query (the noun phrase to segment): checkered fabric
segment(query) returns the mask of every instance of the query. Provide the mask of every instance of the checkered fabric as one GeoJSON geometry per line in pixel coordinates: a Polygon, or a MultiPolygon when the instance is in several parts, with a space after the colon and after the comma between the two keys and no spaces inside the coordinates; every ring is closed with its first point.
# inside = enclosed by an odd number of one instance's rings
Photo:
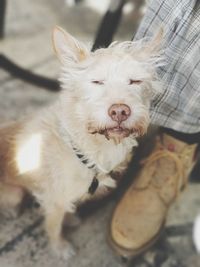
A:
{"type": "Polygon", "coordinates": [[[161,26],[164,28],[165,35],[163,41],[166,65],[158,68],[158,74],[163,84],[161,95],[156,96],[153,100],[151,108],[151,115],[152,123],[161,126],[176,130],[177,131],[187,133],[193,133],[200,132],[200,0],[149,0],[147,10],[134,39],[136,40],[145,37],[149,37],[156,33],[161,26]]]}

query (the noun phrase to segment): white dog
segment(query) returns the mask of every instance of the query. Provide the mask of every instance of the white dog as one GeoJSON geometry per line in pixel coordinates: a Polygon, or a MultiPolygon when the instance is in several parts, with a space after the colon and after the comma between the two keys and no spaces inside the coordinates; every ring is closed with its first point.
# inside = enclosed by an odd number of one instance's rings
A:
{"type": "Polygon", "coordinates": [[[76,211],[76,203],[88,198],[102,187],[115,187],[115,182],[109,175],[111,171],[118,171],[122,172],[128,163],[128,159],[133,147],[137,145],[136,138],[144,134],[149,123],[149,111],[150,99],[157,89],[158,83],[156,76],[156,68],[159,61],[158,51],[157,51],[162,34],[160,32],[150,43],[133,42],[113,43],[110,47],[100,49],[91,53],[86,47],[60,28],[56,27],[53,33],[53,40],[56,53],[62,64],[62,71],[60,80],[62,84],[62,90],[58,98],[53,105],[42,110],[33,117],[29,118],[22,122],[14,124],[0,130],[0,199],[3,204],[17,205],[21,200],[25,191],[30,192],[37,200],[44,211],[46,230],[52,245],[58,254],[66,258],[72,253],[71,245],[61,237],[61,231],[63,219],[66,213],[70,213],[76,211]]]}

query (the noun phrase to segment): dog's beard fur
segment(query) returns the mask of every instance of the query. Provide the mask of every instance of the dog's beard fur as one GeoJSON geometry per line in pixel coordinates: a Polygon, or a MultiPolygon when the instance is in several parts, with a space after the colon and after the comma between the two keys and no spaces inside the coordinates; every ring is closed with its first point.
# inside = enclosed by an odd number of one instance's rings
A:
{"type": "Polygon", "coordinates": [[[104,135],[107,140],[113,139],[111,140],[113,140],[115,144],[119,144],[123,138],[124,139],[125,137],[129,137],[131,133],[134,133],[134,130],[132,129],[124,128],[118,125],[118,126],[113,127],[111,128],[107,128],[93,129],[89,129],[89,133],[93,134],[97,134],[104,135]]]}
{"type": "Polygon", "coordinates": [[[137,138],[143,136],[146,132],[147,128],[147,124],[146,126],[141,126],[137,125],[137,127],[129,128],[124,127],[119,125],[116,126],[100,128],[88,127],[88,132],[91,134],[97,134],[104,135],[107,140],[113,140],[115,144],[119,144],[124,138],[128,137],[137,138]]]}
{"type": "Polygon", "coordinates": [[[149,117],[147,112],[145,115],[141,117],[138,121],[133,124],[133,126],[127,126],[125,122],[120,124],[116,123],[112,125],[99,126],[92,123],[88,125],[88,133],[93,135],[96,134],[104,135],[107,140],[113,140],[115,144],[119,144],[125,138],[129,137],[134,138],[138,138],[146,134],[149,123],[149,117]]]}

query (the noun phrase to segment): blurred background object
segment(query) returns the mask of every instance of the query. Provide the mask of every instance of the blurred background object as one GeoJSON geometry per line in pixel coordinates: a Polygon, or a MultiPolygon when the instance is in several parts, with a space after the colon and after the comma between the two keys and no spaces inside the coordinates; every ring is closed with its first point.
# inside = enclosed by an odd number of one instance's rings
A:
{"type": "MultiPolygon", "coordinates": [[[[132,26],[138,25],[138,22],[141,17],[141,8],[143,5],[143,1],[117,0],[105,0],[101,1],[81,0],[66,0],[62,5],[67,4],[68,8],[73,6],[74,7],[82,2],[89,8],[100,14],[105,13],[103,17],[96,35],[92,49],[94,50],[100,47],[106,47],[112,42],[114,34],[115,34],[120,23],[123,13],[127,14],[131,13],[133,20],[132,26]]],[[[15,77],[17,77],[25,81],[52,91],[59,91],[59,85],[57,81],[37,74],[34,74],[27,70],[21,67],[15,63],[6,56],[4,54],[0,54],[0,67],[15,77]]],[[[0,9],[1,9],[0,33],[0,37],[3,38],[4,36],[4,32],[6,12],[6,0],[2,0],[0,9]]]]}

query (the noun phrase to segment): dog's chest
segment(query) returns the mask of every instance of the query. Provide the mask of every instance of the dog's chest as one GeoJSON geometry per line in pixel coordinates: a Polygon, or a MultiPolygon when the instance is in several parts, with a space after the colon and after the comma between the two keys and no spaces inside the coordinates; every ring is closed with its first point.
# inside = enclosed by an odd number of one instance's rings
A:
{"type": "MultiPolygon", "coordinates": [[[[121,144],[117,145],[114,145],[107,143],[97,147],[88,146],[84,147],[79,144],[73,144],[76,142],[71,142],[66,145],[66,141],[63,146],[59,146],[59,152],[57,144],[54,148],[52,142],[50,148],[54,156],[53,158],[53,162],[54,163],[50,162],[49,167],[51,169],[52,173],[51,177],[53,178],[52,184],[59,183],[57,190],[59,196],[63,195],[63,197],[68,196],[68,198],[74,201],[80,198],[86,194],[94,191],[98,185],[93,182],[94,178],[97,178],[101,183],[101,180],[126,159],[126,155],[130,150],[130,146],[121,144]]],[[[49,153],[48,152],[45,158],[49,158],[49,153]]]]}
{"type": "Polygon", "coordinates": [[[130,150],[130,147],[125,146],[121,144],[113,146],[114,145],[106,145],[102,146],[100,151],[94,155],[94,162],[96,162],[98,168],[104,173],[108,173],[115,169],[119,164],[125,161],[126,157],[130,150]]]}

